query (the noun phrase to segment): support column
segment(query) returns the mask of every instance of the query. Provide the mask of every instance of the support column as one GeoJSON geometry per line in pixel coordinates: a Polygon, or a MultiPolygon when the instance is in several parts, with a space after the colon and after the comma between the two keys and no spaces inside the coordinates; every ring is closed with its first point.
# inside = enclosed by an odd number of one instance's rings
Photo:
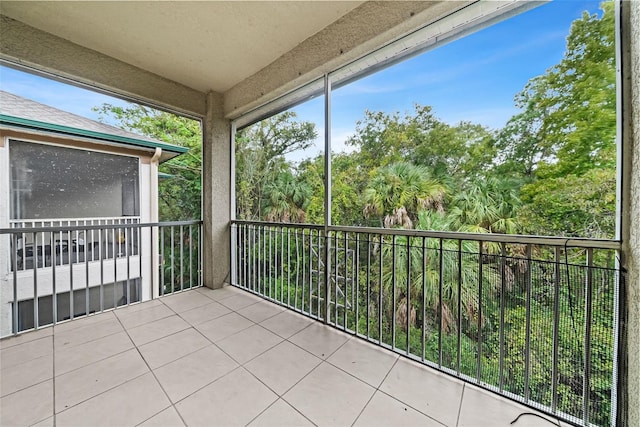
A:
{"type": "Polygon", "coordinates": [[[623,348],[623,369],[618,390],[623,394],[621,404],[622,417],[618,421],[619,425],[640,426],[640,2],[624,0],[622,4],[621,17],[622,66],[623,73],[622,90],[623,97],[622,126],[623,155],[622,200],[622,217],[623,265],[627,270],[627,279],[622,310],[625,317],[622,325],[626,344],[623,348]]]}
{"type": "Polygon", "coordinates": [[[223,105],[223,95],[209,92],[206,98],[206,113],[203,123],[203,147],[202,196],[203,228],[202,239],[203,259],[202,263],[203,271],[203,285],[213,289],[222,287],[224,283],[230,280],[230,245],[231,169],[231,144],[230,121],[224,118],[223,105]]]}

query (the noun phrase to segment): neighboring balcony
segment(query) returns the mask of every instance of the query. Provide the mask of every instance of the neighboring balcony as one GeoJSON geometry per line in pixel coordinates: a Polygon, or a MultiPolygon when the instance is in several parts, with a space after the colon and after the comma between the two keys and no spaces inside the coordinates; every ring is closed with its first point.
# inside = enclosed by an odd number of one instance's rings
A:
{"type": "Polygon", "coordinates": [[[124,425],[204,426],[257,425],[338,426],[359,425],[450,426],[507,425],[519,417],[516,426],[550,425],[538,416],[544,416],[558,426],[558,421],[435,370],[233,287],[216,290],[199,288],[68,322],[0,341],[2,368],[1,425],[124,425]]]}
{"type": "Polygon", "coordinates": [[[201,264],[200,247],[201,225],[200,221],[190,221],[143,224],[138,217],[117,217],[111,218],[28,220],[12,220],[9,229],[0,229],[0,337],[95,313],[136,302],[149,300],[160,295],[201,285],[201,264]]]}

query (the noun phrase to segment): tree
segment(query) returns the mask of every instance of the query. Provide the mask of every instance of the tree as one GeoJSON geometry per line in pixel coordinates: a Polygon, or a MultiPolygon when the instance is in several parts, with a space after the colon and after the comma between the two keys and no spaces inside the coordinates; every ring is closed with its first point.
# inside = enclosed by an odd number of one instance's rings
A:
{"type": "Polygon", "coordinates": [[[442,211],[444,198],[447,190],[444,186],[432,179],[429,170],[424,167],[405,162],[398,162],[380,168],[375,171],[369,184],[364,193],[364,217],[378,217],[386,228],[398,227],[413,228],[413,224],[416,220],[419,212],[423,210],[431,210],[442,211]]]}
{"type": "Polygon", "coordinates": [[[298,179],[288,170],[284,170],[277,175],[276,179],[265,184],[265,201],[263,202],[265,219],[272,222],[286,222],[301,223],[305,222],[306,216],[305,210],[309,204],[311,192],[310,187],[304,182],[298,179]]]}
{"type": "Polygon", "coordinates": [[[317,136],[314,123],[309,122],[297,121],[295,112],[288,111],[268,118],[239,131],[236,136],[236,200],[239,219],[266,219],[274,212],[267,213],[264,204],[266,197],[265,191],[268,184],[278,180],[278,175],[291,169],[291,165],[286,162],[285,155],[310,147],[317,136]]]}
{"type": "Polygon", "coordinates": [[[582,17],[573,22],[567,41],[567,49],[560,63],[550,68],[545,74],[532,79],[516,97],[516,105],[523,110],[509,121],[498,137],[497,145],[503,153],[504,161],[498,168],[503,173],[512,170],[511,176],[523,178],[522,192],[524,204],[519,215],[527,233],[592,237],[613,237],[615,222],[612,218],[615,211],[616,118],[614,5],[611,0],[601,3],[602,15],[583,13],[582,17]]]}
{"type": "Polygon", "coordinates": [[[99,113],[100,121],[112,120],[121,128],[172,144],[187,147],[189,151],[160,165],[159,171],[171,175],[169,179],[159,179],[159,218],[163,221],[195,219],[199,219],[201,214],[201,203],[202,133],[198,122],[187,118],[156,110],[140,105],[131,104],[125,108],[105,103],[92,109],[99,113]]]}
{"type": "Polygon", "coordinates": [[[448,214],[449,226],[452,230],[481,233],[499,233],[514,234],[518,232],[520,228],[515,214],[521,203],[518,194],[517,182],[505,178],[501,180],[494,177],[490,177],[483,180],[476,180],[466,184],[463,190],[452,197],[448,214]]]}

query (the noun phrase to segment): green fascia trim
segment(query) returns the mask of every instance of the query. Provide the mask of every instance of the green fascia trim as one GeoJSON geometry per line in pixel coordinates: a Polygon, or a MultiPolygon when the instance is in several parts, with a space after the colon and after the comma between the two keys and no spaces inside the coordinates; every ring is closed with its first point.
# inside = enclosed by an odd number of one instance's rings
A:
{"type": "Polygon", "coordinates": [[[30,129],[51,131],[69,135],[86,137],[94,139],[125,144],[134,146],[154,149],[156,148],[180,154],[186,153],[189,148],[158,142],[156,143],[149,141],[92,131],[27,119],[0,114],[0,124],[5,125],[12,125],[30,129]]]}
{"type": "Polygon", "coordinates": [[[158,172],[158,178],[161,179],[169,179],[174,177],[174,175],[162,172],[158,172]]]}

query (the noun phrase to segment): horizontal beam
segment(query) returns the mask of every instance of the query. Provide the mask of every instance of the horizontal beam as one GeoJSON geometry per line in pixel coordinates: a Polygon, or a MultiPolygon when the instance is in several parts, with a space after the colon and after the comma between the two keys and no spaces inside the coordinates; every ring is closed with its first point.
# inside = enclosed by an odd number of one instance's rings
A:
{"type": "Polygon", "coordinates": [[[0,14],[0,61],[9,66],[24,69],[79,86],[84,86],[116,97],[197,118],[203,117],[205,113],[205,94],[147,71],[30,26],[0,14]]]}
{"type": "Polygon", "coordinates": [[[368,1],[313,36],[307,39],[260,71],[225,92],[225,116],[233,119],[314,80],[379,48],[415,30],[438,20],[474,2],[475,1],[368,1]]]}

